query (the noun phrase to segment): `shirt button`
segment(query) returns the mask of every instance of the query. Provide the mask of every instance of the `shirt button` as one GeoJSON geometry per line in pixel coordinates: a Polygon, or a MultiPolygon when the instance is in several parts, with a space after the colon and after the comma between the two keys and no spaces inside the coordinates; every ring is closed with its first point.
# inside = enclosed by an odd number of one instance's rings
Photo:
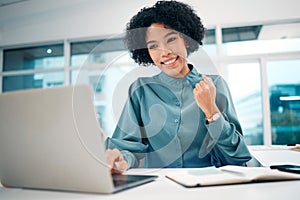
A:
{"type": "Polygon", "coordinates": [[[175,105],[178,106],[180,105],[179,101],[176,101],[175,105]]]}
{"type": "Polygon", "coordinates": [[[177,123],[180,121],[177,119],[175,119],[174,122],[177,123]]]}

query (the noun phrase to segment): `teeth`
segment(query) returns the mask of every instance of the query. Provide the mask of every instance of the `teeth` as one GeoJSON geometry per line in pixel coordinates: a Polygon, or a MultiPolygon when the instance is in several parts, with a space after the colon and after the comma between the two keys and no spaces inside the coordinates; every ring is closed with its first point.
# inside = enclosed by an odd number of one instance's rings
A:
{"type": "Polygon", "coordinates": [[[177,59],[172,59],[174,60],[171,60],[163,63],[166,64],[168,64],[166,65],[174,63],[176,60],[177,59]]]}

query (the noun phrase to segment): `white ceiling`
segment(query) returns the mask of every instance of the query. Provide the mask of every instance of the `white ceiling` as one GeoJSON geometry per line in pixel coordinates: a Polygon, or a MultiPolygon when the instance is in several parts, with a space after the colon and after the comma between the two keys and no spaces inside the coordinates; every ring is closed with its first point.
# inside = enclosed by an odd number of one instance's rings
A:
{"type": "MultiPolygon", "coordinates": [[[[23,43],[39,42],[46,40],[60,40],[63,38],[81,38],[112,34],[122,32],[124,25],[132,14],[141,8],[144,4],[151,5],[157,0],[132,0],[128,1],[118,0],[112,0],[108,1],[100,0],[6,0],[0,0],[0,45],[11,45],[23,43]],[[102,26],[94,26],[91,22],[95,20],[102,26]],[[109,22],[114,19],[113,23],[109,22]],[[104,18],[102,16],[109,16],[104,18]]],[[[262,2],[271,2],[274,0],[258,0],[246,1],[242,3],[238,0],[228,0],[221,10],[216,6],[218,2],[224,2],[221,0],[181,0],[189,3],[195,7],[199,12],[208,28],[216,27],[214,25],[220,25],[226,27],[233,27],[246,24],[255,25],[260,23],[264,24],[260,32],[258,39],[262,40],[267,39],[275,39],[300,37],[300,17],[298,9],[299,0],[284,0],[278,1],[279,5],[276,4],[275,8],[268,9],[270,6],[262,2]],[[252,11],[257,10],[261,11],[253,15],[252,11]],[[234,9],[235,4],[240,7],[234,9]]]]}
{"type": "Polygon", "coordinates": [[[19,3],[25,1],[30,1],[28,0],[0,0],[0,7],[1,7],[13,4],[19,3]]]}
{"type": "Polygon", "coordinates": [[[261,30],[258,39],[260,40],[264,40],[268,39],[270,40],[275,39],[294,38],[299,38],[300,36],[300,23],[288,23],[284,24],[268,25],[264,25],[261,30]]]}

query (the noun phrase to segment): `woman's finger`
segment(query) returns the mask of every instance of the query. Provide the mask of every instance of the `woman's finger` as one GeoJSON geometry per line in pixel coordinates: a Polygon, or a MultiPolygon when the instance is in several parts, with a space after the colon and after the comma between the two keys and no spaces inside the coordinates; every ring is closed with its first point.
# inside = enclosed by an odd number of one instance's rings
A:
{"type": "Polygon", "coordinates": [[[206,76],[207,75],[202,75],[203,81],[209,85],[213,85],[213,82],[211,78],[206,76]]]}

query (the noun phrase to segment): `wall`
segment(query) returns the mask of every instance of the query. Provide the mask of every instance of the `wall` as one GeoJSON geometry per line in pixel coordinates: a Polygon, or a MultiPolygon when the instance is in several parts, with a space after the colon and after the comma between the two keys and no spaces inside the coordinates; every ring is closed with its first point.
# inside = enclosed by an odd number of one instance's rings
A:
{"type": "MultiPolygon", "coordinates": [[[[42,42],[47,41],[61,41],[67,38],[76,40],[77,39],[92,37],[98,37],[122,33],[126,23],[140,8],[146,5],[150,6],[157,1],[151,0],[132,0],[128,1],[120,0],[112,0],[108,1],[98,0],[31,0],[20,3],[0,7],[0,47],[11,47],[25,44],[42,42]]],[[[203,20],[204,24],[208,27],[218,25],[223,25],[227,26],[245,23],[269,22],[281,20],[293,20],[300,19],[300,13],[298,9],[300,6],[300,0],[281,0],[277,1],[271,0],[254,0],[250,1],[230,0],[185,0],[185,2],[190,3],[197,11],[203,20]]]]}

